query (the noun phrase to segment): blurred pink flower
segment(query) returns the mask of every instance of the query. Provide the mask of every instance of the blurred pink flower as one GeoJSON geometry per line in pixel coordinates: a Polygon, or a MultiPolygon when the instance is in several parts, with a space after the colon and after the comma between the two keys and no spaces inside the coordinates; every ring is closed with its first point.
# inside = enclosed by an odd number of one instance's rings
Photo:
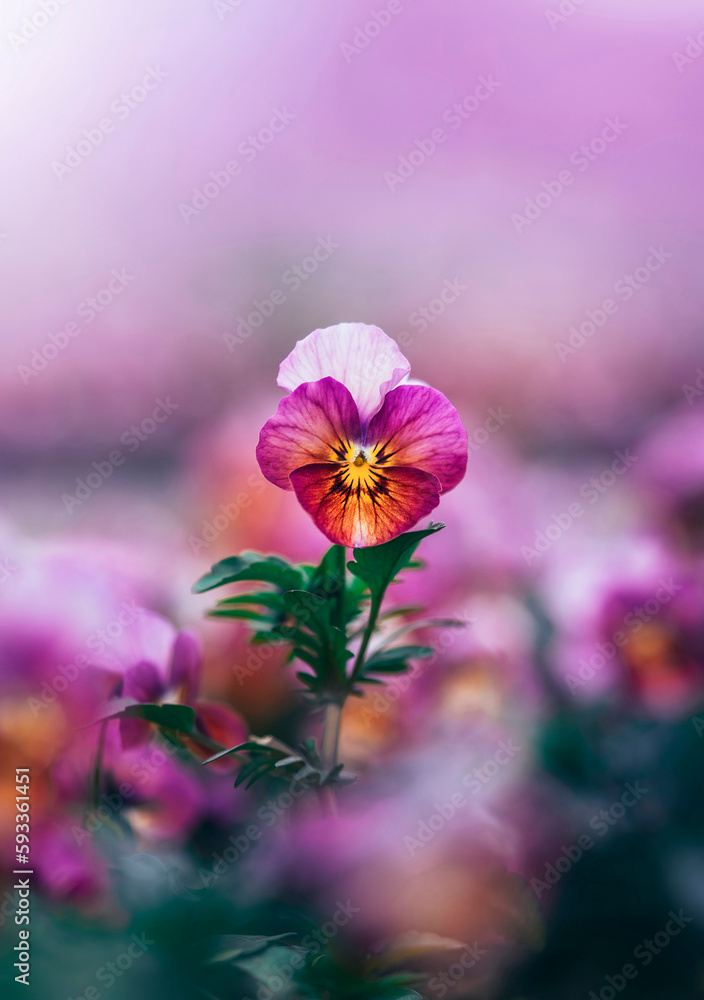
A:
{"type": "Polygon", "coordinates": [[[704,695],[704,646],[701,635],[701,622],[704,615],[704,579],[684,560],[657,537],[637,536],[617,541],[566,544],[554,560],[545,578],[546,603],[557,630],[552,654],[557,672],[575,698],[609,697],[655,717],[679,718],[695,709],[704,695]]]}
{"type": "MultiPolygon", "coordinates": [[[[227,705],[215,702],[202,701],[198,699],[203,673],[203,654],[200,640],[195,633],[186,630],[179,632],[166,618],[151,612],[143,612],[136,627],[102,662],[120,673],[113,692],[115,709],[140,704],[183,704],[194,708],[196,732],[188,744],[197,747],[197,732],[223,745],[232,746],[245,738],[248,729],[241,717],[227,705]]],[[[139,748],[149,742],[154,730],[152,723],[136,718],[123,718],[118,721],[123,749],[139,748]]],[[[222,768],[227,769],[233,765],[225,757],[222,768]]],[[[109,709],[112,703],[108,701],[104,709],[109,709]]]]}
{"type": "Polygon", "coordinates": [[[70,829],[76,820],[66,814],[37,824],[33,832],[33,847],[32,856],[39,880],[45,892],[50,898],[90,909],[94,908],[104,901],[110,887],[107,861],[91,841],[80,845],[70,829]]]}
{"type": "Polygon", "coordinates": [[[663,529],[673,534],[676,540],[698,555],[704,550],[704,414],[695,408],[687,412],[678,411],[662,422],[639,446],[640,460],[634,473],[646,492],[646,497],[660,517],[663,529]]]}

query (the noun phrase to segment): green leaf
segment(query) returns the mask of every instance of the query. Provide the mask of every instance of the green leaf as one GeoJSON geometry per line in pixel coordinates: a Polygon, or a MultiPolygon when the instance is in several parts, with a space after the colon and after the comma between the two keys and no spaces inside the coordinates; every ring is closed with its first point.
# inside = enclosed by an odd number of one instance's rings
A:
{"type": "Polygon", "coordinates": [[[422,540],[445,527],[443,523],[431,523],[427,529],[405,533],[381,545],[354,550],[354,560],[348,563],[349,571],[364,582],[376,600],[380,601],[388,586],[402,570],[410,565],[415,551],[422,540]]]}
{"type": "MultiPolygon", "coordinates": [[[[288,947],[281,945],[273,944],[255,955],[244,956],[240,959],[235,960],[237,967],[243,969],[257,982],[262,984],[263,990],[257,989],[255,994],[277,996],[281,998],[290,997],[290,990],[283,992],[277,989],[275,994],[270,987],[274,983],[286,984],[290,979],[292,970],[298,968],[303,962],[304,951],[297,946],[288,947]]],[[[235,996],[230,992],[227,996],[235,996]]],[[[251,994],[255,995],[254,988],[251,994]]]]}
{"type": "Polygon", "coordinates": [[[235,781],[234,786],[235,788],[244,783],[246,788],[250,787],[258,780],[274,769],[274,765],[273,761],[255,757],[241,768],[235,781]]]}
{"type": "Polygon", "coordinates": [[[223,750],[213,755],[202,762],[203,765],[208,764],[228,755],[239,752],[249,747],[250,743],[244,743],[231,748],[223,750]]]}
{"type": "Polygon", "coordinates": [[[272,622],[272,617],[250,609],[242,608],[232,608],[216,607],[208,612],[208,617],[225,618],[262,622],[272,622]]]}
{"type": "Polygon", "coordinates": [[[231,934],[218,936],[214,943],[216,950],[208,960],[208,964],[212,964],[232,961],[243,956],[250,956],[258,953],[269,947],[273,943],[292,936],[294,932],[290,932],[272,936],[258,935],[243,935],[231,934]]]}
{"type": "Polygon", "coordinates": [[[162,728],[184,733],[193,733],[195,725],[195,712],[193,708],[187,705],[167,704],[162,705],[152,704],[143,704],[124,711],[128,717],[140,718],[153,723],[162,728]]]}
{"type": "Polygon", "coordinates": [[[317,691],[319,688],[319,682],[317,676],[313,674],[307,674],[300,671],[295,674],[297,678],[312,691],[317,691]]]}
{"type": "Polygon", "coordinates": [[[403,987],[387,987],[382,994],[378,996],[384,1000],[423,1000],[422,995],[414,990],[403,987]]]}
{"type": "Polygon", "coordinates": [[[328,997],[332,1000],[422,1000],[422,996],[410,987],[409,983],[416,983],[424,977],[414,973],[400,974],[382,977],[364,975],[364,968],[354,968],[349,962],[342,962],[328,951],[321,954],[309,951],[305,966],[295,975],[295,980],[302,988],[305,996],[312,998],[328,997]]]}
{"type": "MultiPolygon", "coordinates": [[[[310,764],[316,762],[310,760],[305,753],[305,747],[301,747],[301,753],[275,737],[267,736],[265,737],[252,737],[245,742],[216,754],[203,763],[209,763],[230,754],[240,753],[249,755],[249,759],[242,764],[235,781],[235,788],[244,783],[247,789],[258,780],[270,774],[290,781],[298,776],[293,772],[298,768],[298,774],[310,764]]],[[[317,773],[315,768],[311,768],[310,773],[317,773]]]]}
{"type": "Polygon", "coordinates": [[[284,604],[287,610],[296,620],[299,627],[306,627],[321,637],[326,638],[330,627],[330,603],[321,596],[302,590],[291,590],[283,594],[284,604]]]}
{"type": "Polygon", "coordinates": [[[306,646],[314,650],[319,650],[319,645],[315,637],[306,633],[292,625],[280,624],[269,629],[256,631],[251,639],[253,645],[266,644],[286,645],[293,644],[306,646]]]}
{"type": "Polygon", "coordinates": [[[423,607],[419,605],[407,605],[391,609],[383,613],[378,616],[378,621],[386,620],[393,617],[406,616],[418,613],[422,611],[423,607]]]}
{"type": "Polygon", "coordinates": [[[155,704],[132,703],[126,704],[131,699],[116,699],[112,702],[108,702],[100,715],[95,721],[124,718],[135,718],[153,723],[165,729],[190,735],[194,735],[195,723],[195,711],[190,706],[170,704],[161,705],[155,704]]]}
{"type": "Polygon", "coordinates": [[[213,565],[210,570],[195,583],[192,589],[194,593],[199,594],[226,584],[248,581],[257,581],[271,583],[283,590],[292,590],[301,587],[303,582],[303,575],[301,571],[281,558],[273,556],[265,556],[251,552],[245,552],[240,556],[229,557],[213,565]]]}
{"type": "Polygon", "coordinates": [[[299,590],[284,593],[284,603],[288,611],[296,619],[297,627],[309,629],[315,636],[317,641],[297,644],[293,654],[312,667],[317,681],[313,684],[306,682],[311,689],[320,692],[324,690],[337,690],[345,679],[347,660],[353,655],[346,648],[347,639],[344,631],[333,625],[331,619],[336,610],[335,598],[326,599],[322,596],[299,590]]]}
{"type": "Polygon", "coordinates": [[[452,628],[463,629],[467,627],[469,623],[461,619],[441,618],[418,620],[407,623],[397,629],[384,640],[384,649],[399,638],[409,633],[423,629],[434,628],[452,628]]]}
{"type": "Polygon", "coordinates": [[[293,657],[306,663],[316,671],[320,662],[320,656],[318,652],[312,651],[300,646],[293,648],[292,653],[293,657]]]}
{"type": "Polygon", "coordinates": [[[320,764],[317,749],[317,745],[315,739],[310,737],[303,740],[301,744],[301,747],[310,759],[314,760],[318,764],[320,764]]]}
{"type": "Polygon", "coordinates": [[[289,766],[294,763],[304,763],[303,758],[297,755],[290,755],[276,762],[275,767],[278,768],[289,766]]]}
{"type": "Polygon", "coordinates": [[[427,658],[435,654],[431,647],[419,645],[407,645],[381,650],[373,654],[364,664],[364,672],[400,672],[407,668],[407,660],[427,658]]]}
{"type": "Polygon", "coordinates": [[[276,755],[277,759],[295,753],[294,748],[272,736],[259,737],[251,736],[249,740],[230,748],[221,751],[202,762],[207,764],[231,753],[245,752],[276,755]]]}
{"type": "Polygon", "coordinates": [[[232,596],[218,601],[217,608],[244,605],[262,606],[272,610],[280,612],[284,610],[283,597],[282,593],[267,591],[257,592],[257,593],[232,596]]]}
{"type": "Polygon", "coordinates": [[[318,566],[313,568],[309,576],[308,591],[328,599],[337,595],[344,587],[343,573],[345,549],[338,545],[333,545],[323,556],[318,566]]]}
{"type": "Polygon", "coordinates": [[[333,627],[330,634],[331,646],[331,651],[339,674],[343,679],[346,675],[346,665],[348,660],[352,658],[354,654],[346,648],[347,639],[345,633],[341,630],[333,627]]]}

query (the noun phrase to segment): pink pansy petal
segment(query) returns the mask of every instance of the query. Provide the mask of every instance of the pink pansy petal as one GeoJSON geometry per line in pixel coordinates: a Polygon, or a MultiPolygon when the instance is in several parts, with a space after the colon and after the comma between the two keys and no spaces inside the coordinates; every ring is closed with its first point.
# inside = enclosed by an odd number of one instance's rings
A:
{"type": "Polygon", "coordinates": [[[168,690],[178,690],[180,701],[189,705],[195,700],[200,684],[203,660],[202,649],[199,638],[195,633],[188,631],[181,631],[177,637],[174,645],[169,673],[168,690]]]}
{"type": "Polygon", "coordinates": [[[316,462],[342,461],[352,443],[361,441],[361,428],[357,408],[348,389],[332,378],[327,377],[317,381],[301,385],[289,396],[281,400],[276,413],[262,428],[256,454],[262,472],[268,480],[283,489],[291,490],[290,474],[297,468],[316,462]]]}
{"type": "Polygon", "coordinates": [[[32,833],[34,850],[32,860],[45,892],[52,898],[79,903],[95,902],[110,886],[107,861],[97,850],[91,834],[85,831],[85,839],[75,836],[76,822],[67,817],[48,820],[46,824],[33,827],[32,833]]]}
{"type": "Polygon", "coordinates": [[[140,719],[134,718],[124,718],[119,720],[119,727],[122,750],[131,750],[146,745],[150,740],[152,736],[152,728],[150,723],[140,719]]]}
{"type": "Polygon", "coordinates": [[[158,668],[151,662],[143,660],[125,671],[124,680],[123,695],[141,702],[149,703],[157,701],[164,692],[165,688],[162,676],[158,668]]]}
{"type": "Polygon", "coordinates": [[[159,614],[128,604],[123,610],[129,613],[133,620],[126,619],[127,625],[122,616],[118,616],[119,634],[115,637],[107,630],[107,643],[99,630],[98,634],[103,640],[106,651],[91,657],[91,663],[122,674],[130,667],[141,661],[149,661],[157,666],[165,681],[166,675],[166,668],[177,632],[174,625],[159,614]]]}
{"type": "Polygon", "coordinates": [[[124,814],[132,827],[140,836],[152,841],[179,841],[185,839],[198,825],[207,808],[203,786],[192,772],[181,767],[171,757],[156,763],[154,753],[146,753],[136,761],[140,776],[138,794],[131,802],[124,814]]]}
{"type": "Polygon", "coordinates": [[[410,365],[393,340],[377,327],[360,323],[344,323],[316,330],[299,342],[279,367],[278,385],[292,391],[303,383],[314,382],[329,376],[347,387],[357,405],[362,424],[366,424],[380,407],[386,393],[400,383],[410,371],[410,365]]]}
{"type": "Polygon", "coordinates": [[[439,502],[440,484],[435,476],[414,468],[374,467],[363,480],[354,480],[344,466],[326,463],[309,465],[294,471],[291,478],[298,500],[329,540],[336,544],[353,547],[373,546],[386,542],[412,527],[435,508],[439,502]]]}
{"type": "Polygon", "coordinates": [[[371,421],[366,435],[367,443],[375,449],[375,462],[385,470],[398,466],[411,466],[432,474],[437,477],[444,491],[454,488],[462,479],[466,473],[468,444],[467,434],[457,411],[441,392],[430,387],[414,385],[403,385],[394,389],[386,395],[382,408],[371,421]]]}

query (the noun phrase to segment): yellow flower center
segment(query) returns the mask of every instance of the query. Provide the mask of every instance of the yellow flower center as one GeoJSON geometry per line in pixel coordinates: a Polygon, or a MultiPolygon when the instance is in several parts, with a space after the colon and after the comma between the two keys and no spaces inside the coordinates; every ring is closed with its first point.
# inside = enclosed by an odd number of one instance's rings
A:
{"type": "Polygon", "coordinates": [[[355,485],[369,486],[374,483],[376,468],[375,463],[376,449],[353,444],[349,446],[343,464],[345,468],[347,482],[355,485]]]}

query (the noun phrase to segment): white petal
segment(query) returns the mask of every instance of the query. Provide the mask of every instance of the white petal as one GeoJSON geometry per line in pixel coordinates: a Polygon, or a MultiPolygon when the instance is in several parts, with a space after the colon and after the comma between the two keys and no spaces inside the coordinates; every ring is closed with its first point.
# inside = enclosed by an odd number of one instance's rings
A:
{"type": "Polygon", "coordinates": [[[294,349],[281,364],[277,381],[279,386],[293,392],[300,384],[316,381],[329,376],[346,385],[357,405],[362,423],[366,424],[380,407],[386,393],[398,385],[410,373],[410,364],[400,351],[396,343],[378,327],[359,323],[344,323],[316,330],[297,343],[294,349]]]}

